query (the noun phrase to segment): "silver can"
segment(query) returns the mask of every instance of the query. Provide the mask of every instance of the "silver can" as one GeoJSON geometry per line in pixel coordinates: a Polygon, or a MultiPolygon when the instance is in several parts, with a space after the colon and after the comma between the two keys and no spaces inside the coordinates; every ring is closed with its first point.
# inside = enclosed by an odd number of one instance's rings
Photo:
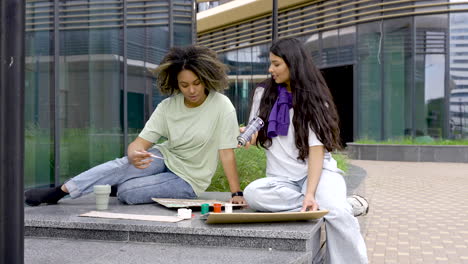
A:
{"type": "Polygon", "coordinates": [[[251,140],[252,136],[264,126],[264,122],[261,118],[257,117],[254,117],[248,124],[244,132],[237,137],[238,143],[238,145],[243,146],[244,146],[251,140]]]}

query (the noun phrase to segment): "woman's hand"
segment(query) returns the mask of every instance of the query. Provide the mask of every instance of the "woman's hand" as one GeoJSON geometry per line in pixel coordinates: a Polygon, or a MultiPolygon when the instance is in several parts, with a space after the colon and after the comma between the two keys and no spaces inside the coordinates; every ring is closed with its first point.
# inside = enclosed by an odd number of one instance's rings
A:
{"type": "Polygon", "coordinates": [[[234,196],[234,197],[230,199],[230,203],[237,204],[247,205],[247,204],[243,196],[234,196]]]}
{"type": "MultiPolygon", "coordinates": [[[[243,147],[246,149],[247,149],[252,145],[256,144],[256,140],[258,135],[258,132],[256,132],[256,133],[252,135],[250,142],[247,142],[243,147]]],[[[245,131],[246,127],[240,127],[239,129],[240,133],[243,133],[245,131]]],[[[241,145],[236,146],[239,147],[237,148],[242,147],[241,145]]]]}
{"type": "Polygon", "coordinates": [[[150,166],[151,161],[152,163],[151,153],[150,153],[145,150],[135,150],[128,154],[128,159],[130,163],[134,166],[139,169],[144,169],[150,166]]]}
{"type": "Polygon", "coordinates": [[[151,157],[151,153],[147,152],[146,150],[150,148],[153,144],[153,143],[144,139],[140,137],[137,137],[133,142],[129,144],[127,151],[128,155],[127,157],[129,162],[130,163],[137,168],[142,169],[144,169],[148,167],[152,161],[151,157]]]}
{"type": "Polygon", "coordinates": [[[302,212],[311,211],[315,211],[319,209],[319,206],[315,199],[316,198],[312,195],[306,195],[303,201],[303,205],[301,211],[302,212]]]}

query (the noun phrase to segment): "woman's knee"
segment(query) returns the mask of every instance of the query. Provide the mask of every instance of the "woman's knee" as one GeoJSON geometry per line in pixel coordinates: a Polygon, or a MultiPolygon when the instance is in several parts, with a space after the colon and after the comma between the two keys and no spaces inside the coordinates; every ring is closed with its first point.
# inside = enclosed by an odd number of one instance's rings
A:
{"type": "Polygon", "coordinates": [[[337,204],[322,202],[321,204],[319,200],[319,205],[320,209],[325,209],[329,211],[329,213],[325,217],[329,220],[335,219],[346,218],[350,216],[352,216],[352,211],[350,207],[346,202],[337,204]]]}
{"type": "Polygon", "coordinates": [[[124,203],[129,204],[139,204],[148,203],[152,202],[151,197],[146,191],[145,193],[145,186],[143,185],[138,185],[138,179],[134,179],[123,183],[118,186],[117,196],[118,200],[124,203]]]}
{"type": "Polygon", "coordinates": [[[261,200],[264,192],[260,191],[261,189],[265,189],[266,183],[266,178],[263,178],[255,180],[248,185],[245,188],[243,192],[244,194],[244,198],[247,202],[249,205],[254,203],[256,201],[261,200]]]}
{"type": "Polygon", "coordinates": [[[149,203],[150,201],[143,202],[141,199],[136,197],[136,195],[129,191],[125,191],[127,192],[118,192],[117,197],[120,202],[127,204],[134,204],[149,203]]]}

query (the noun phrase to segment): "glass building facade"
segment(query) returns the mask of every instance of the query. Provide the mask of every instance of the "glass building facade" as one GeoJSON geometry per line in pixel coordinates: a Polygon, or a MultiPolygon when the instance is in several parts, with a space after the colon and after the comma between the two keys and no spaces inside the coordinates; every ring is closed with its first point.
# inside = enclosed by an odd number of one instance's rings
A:
{"type": "Polygon", "coordinates": [[[163,98],[155,86],[155,80],[151,73],[171,46],[191,44],[194,40],[194,4],[192,0],[160,0],[156,1],[114,0],[89,0],[57,1],[32,0],[26,2],[26,74],[25,87],[26,91],[25,106],[25,187],[44,186],[59,183],[95,165],[124,155],[127,144],[133,140],[151,114],[154,108],[163,98]]]}
{"type": "MultiPolygon", "coordinates": [[[[302,41],[323,73],[332,92],[340,114],[343,143],[362,139],[386,140],[407,137],[421,137],[460,139],[468,136],[468,1],[453,0],[409,1],[392,1],[374,0],[368,1],[334,0],[330,1],[305,1],[281,8],[278,14],[278,26],[279,37],[293,36],[302,41]]],[[[229,93],[237,109],[240,121],[246,123],[249,109],[249,95],[259,81],[267,77],[269,48],[271,44],[272,16],[270,10],[247,20],[226,25],[218,24],[212,28],[198,31],[198,42],[218,51],[226,64],[231,68],[231,88],[229,93]]]]}

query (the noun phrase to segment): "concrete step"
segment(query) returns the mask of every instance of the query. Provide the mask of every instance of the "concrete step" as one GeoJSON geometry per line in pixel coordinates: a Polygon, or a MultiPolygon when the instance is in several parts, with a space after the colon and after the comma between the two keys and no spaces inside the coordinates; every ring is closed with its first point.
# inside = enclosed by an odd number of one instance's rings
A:
{"type": "MultiPolygon", "coordinates": [[[[45,237],[125,242],[166,243],[184,246],[261,249],[270,249],[274,251],[290,251],[311,253],[313,257],[318,253],[321,243],[323,220],[295,222],[267,223],[241,224],[207,225],[200,217],[200,212],[194,212],[195,218],[175,223],[111,219],[81,217],[77,216],[95,209],[94,195],[88,195],[78,199],[63,199],[60,204],[25,208],[25,237],[45,237]]],[[[134,205],[123,205],[115,198],[111,198],[108,212],[159,215],[176,215],[177,211],[166,208],[158,204],[134,205]]],[[[225,200],[229,198],[229,193],[206,193],[200,198],[225,200]]]]}
{"type": "Polygon", "coordinates": [[[217,264],[221,263],[226,264],[263,264],[267,263],[290,264],[300,264],[311,263],[311,252],[284,251],[264,249],[225,248],[190,246],[162,243],[115,242],[105,241],[79,240],[49,238],[25,238],[25,264],[38,264],[61,263],[76,264],[86,263],[91,264],[146,264],[150,263],[155,264],[165,264],[169,263],[182,264],[217,264]]]}

